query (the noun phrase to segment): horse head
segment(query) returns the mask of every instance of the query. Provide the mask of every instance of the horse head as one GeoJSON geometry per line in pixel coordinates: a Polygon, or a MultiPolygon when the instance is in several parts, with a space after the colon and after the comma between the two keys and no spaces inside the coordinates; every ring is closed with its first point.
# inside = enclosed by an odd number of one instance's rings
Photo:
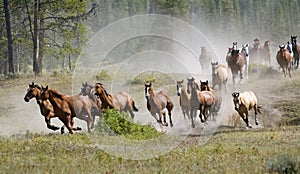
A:
{"type": "Polygon", "coordinates": [[[145,95],[146,99],[149,99],[150,95],[150,91],[152,91],[153,93],[152,85],[151,81],[150,83],[144,83],[145,89],[145,95]]]}
{"type": "Polygon", "coordinates": [[[94,95],[96,95],[98,97],[102,97],[104,93],[105,95],[106,92],[104,88],[102,83],[97,83],[94,85],[94,89],[95,93],[94,95]]]}
{"type": "Polygon", "coordinates": [[[182,91],[183,84],[184,80],[180,80],[182,81],[177,81],[177,95],[180,96],[182,91]]]}
{"type": "Polygon", "coordinates": [[[80,91],[79,95],[83,95],[84,96],[89,95],[93,87],[94,86],[90,85],[86,82],[84,83],[82,83],[81,91],[80,91]]]}
{"type": "Polygon", "coordinates": [[[240,101],[239,99],[240,93],[236,92],[233,92],[232,95],[235,108],[235,110],[238,110],[239,109],[240,101]]]}
{"type": "Polygon", "coordinates": [[[208,80],[204,81],[201,81],[200,79],[200,90],[203,91],[209,91],[209,89],[208,80]]]}
{"type": "Polygon", "coordinates": [[[199,87],[196,83],[194,77],[190,78],[192,79],[187,78],[187,93],[190,94],[193,88],[194,90],[195,88],[199,90],[199,87]]]}
{"type": "Polygon", "coordinates": [[[237,50],[237,42],[233,42],[233,47],[232,48],[233,50],[237,50]]]}
{"type": "Polygon", "coordinates": [[[212,75],[217,75],[217,71],[216,70],[218,67],[218,61],[216,62],[211,62],[212,68],[212,75]]]}
{"type": "Polygon", "coordinates": [[[48,85],[45,87],[41,86],[41,94],[40,98],[43,100],[45,100],[49,99],[50,96],[49,91],[48,85]]]}
{"type": "Polygon", "coordinates": [[[246,56],[249,56],[249,44],[242,44],[242,48],[241,52],[246,56]]]}
{"type": "Polygon", "coordinates": [[[41,90],[39,86],[34,84],[34,82],[31,83],[33,84],[29,84],[29,89],[28,87],[27,92],[24,98],[25,103],[26,102],[28,102],[34,97],[39,97],[41,92],[40,90],[41,90]]]}

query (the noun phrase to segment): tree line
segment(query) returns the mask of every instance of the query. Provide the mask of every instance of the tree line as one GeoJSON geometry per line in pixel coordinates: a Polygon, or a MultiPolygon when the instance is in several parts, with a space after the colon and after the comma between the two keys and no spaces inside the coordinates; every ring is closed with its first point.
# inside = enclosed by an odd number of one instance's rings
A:
{"type": "Polygon", "coordinates": [[[13,74],[31,71],[36,75],[42,75],[42,69],[51,69],[59,67],[67,68],[71,70],[75,67],[74,62],[79,55],[83,47],[87,44],[88,38],[109,24],[125,17],[144,14],[159,14],[166,15],[178,18],[188,22],[204,33],[208,33],[208,37],[215,37],[221,40],[237,40],[250,41],[256,38],[269,39],[274,42],[279,44],[284,43],[289,39],[290,35],[297,35],[300,28],[299,17],[300,0],[215,0],[101,0],[3,0],[1,8],[2,14],[0,20],[0,74],[13,74]]]}

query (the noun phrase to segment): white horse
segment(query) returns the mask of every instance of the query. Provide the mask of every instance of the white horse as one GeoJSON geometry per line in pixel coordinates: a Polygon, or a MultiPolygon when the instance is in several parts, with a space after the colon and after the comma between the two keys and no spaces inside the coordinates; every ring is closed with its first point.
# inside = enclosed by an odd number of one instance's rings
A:
{"type": "Polygon", "coordinates": [[[245,69],[246,78],[248,81],[249,77],[248,75],[249,67],[249,45],[247,44],[242,44],[242,47],[241,52],[244,58],[245,65],[244,63],[245,69]]]}

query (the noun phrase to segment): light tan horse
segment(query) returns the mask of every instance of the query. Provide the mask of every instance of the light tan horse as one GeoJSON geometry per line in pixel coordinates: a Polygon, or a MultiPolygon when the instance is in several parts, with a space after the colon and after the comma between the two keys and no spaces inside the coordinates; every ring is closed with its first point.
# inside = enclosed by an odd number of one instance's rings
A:
{"type": "Polygon", "coordinates": [[[102,83],[96,83],[94,86],[95,91],[95,95],[99,97],[100,99],[102,104],[101,105],[102,109],[106,109],[108,108],[113,109],[113,108],[120,112],[127,111],[130,113],[132,119],[134,119],[134,115],[133,111],[135,112],[139,111],[138,110],[133,99],[128,93],[124,92],[120,92],[113,95],[109,94],[104,88],[102,83]]]}
{"type": "Polygon", "coordinates": [[[202,123],[204,123],[206,122],[209,115],[210,114],[215,103],[214,97],[211,91],[201,91],[200,92],[199,87],[196,83],[194,78],[190,78],[192,79],[186,79],[188,80],[187,85],[187,90],[188,94],[191,94],[190,105],[190,112],[191,124],[193,128],[195,127],[194,118],[196,115],[198,110],[200,110],[199,116],[202,123]],[[203,116],[205,118],[202,118],[202,114],[203,116]]]}
{"type": "Polygon", "coordinates": [[[190,114],[189,115],[190,109],[190,95],[188,94],[187,93],[185,84],[183,84],[184,80],[180,80],[182,81],[177,81],[177,94],[179,97],[179,102],[185,121],[186,119],[186,114],[188,118],[189,120],[190,114]]]}
{"type": "Polygon", "coordinates": [[[283,70],[283,71],[285,78],[288,73],[291,78],[291,72],[290,74],[291,67],[292,57],[288,50],[286,49],[284,45],[278,47],[281,48],[278,51],[276,57],[278,63],[283,70]]]}
{"type": "Polygon", "coordinates": [[[29,87],[25,96],[24,99],[25,102],[29,102],[32,98],[35,98],[38,105],[39,105],[41,114],[45,117],[45,122],[47,126],[47,128],[52,130],[55,131],[59,129],[59,127],[50,124],[51,117],[52,118],[58,117],[58,116],[54,114],[54,111],[52,106],[49,100],[42,100],[40,96],[41,96],[41,92],[42,88],[39,86],[34,84],[34,82],[31,83],[33,84],[29,84],[29,87]]]}
{"type": "Polygon", "coordinates": [[[172,112],[174,105],[170,98],[164,91],[160,91],[156,93],[155,94],[152,85],[152,83],[146,83],[144,84],[145,88],[145,95],[147,102],[147,108],[148,110],[151,114],[157,121],[160,125],[164,126],[168,126],[168,124],[166,121],[166,115],[165,110],[167,109],[168,111],[170,126],[173,127],[172,116],[172,112]],[[162,115],[163,117],[163,123],[162,120],[162,115]],[[157,116],[158,114],[158,118],[157,116]]]}
{"type": "Polygon", "coordinates": [[[209,65],[209,64],[212,60],[212,54],[208,51],[206,47],[202,46],[201,47],[201,53],[199,57],[199,61],[203,69],[206,70],[209,65]]]}
{"type": "Polygon", "coordinates": [[[76,117],[87,122],[87,127],[89,132],[90,132],[93,126],[94,119],[91,113],[93,106],[97,107],[94,102],[93,102],[86,96],[78,95],[72,96],[68,96],[46,86],[47,87],[42,87],[41,99],[44,100],[49,100],[53,107],[54,113],[64,124],[67,128],[70,134],[73,134],[73,131],[77,131],[82,129],[79,127],[73,127],[74,125],[74,118],[76,117]]]}
{"type": "Polygon", "coordinates": [[[228,70],[226,65],[220,64],[217,62],[211,62],[212,68],[212,87],[215,88],[218,86],[220,91],[222,90],[222,84],[224,87],[224,89],[227,94],[227,86],[228,74],[228,70]]]}
{"type": "Polygon", "coordinates": [[[222,99],[221,92],[218,90],[211,88],[208,83],[208,80],[206,81],[205,82],[200,80],[200,90],[203,91],[211,91],[214,97],[215,102],[214,105],[211,110],[214,121],[215,119],[215,118],[221,107],[222,101],[222,99]]]}
{"type": "Polygon", "coordinates": [[[232,93],[234,106],[236,111],[237,111],[246,124],[247,128],[252,128],[252,127],[249,122],[248,118],[249,112],[252,108],[254,109],[255,117],[255,124],[258,125],[257,114],[260,113],[260,106],[258,106],[258,101],[256,96],[253,91],[245,91],[241,93],[235,92],[232,93]]]}

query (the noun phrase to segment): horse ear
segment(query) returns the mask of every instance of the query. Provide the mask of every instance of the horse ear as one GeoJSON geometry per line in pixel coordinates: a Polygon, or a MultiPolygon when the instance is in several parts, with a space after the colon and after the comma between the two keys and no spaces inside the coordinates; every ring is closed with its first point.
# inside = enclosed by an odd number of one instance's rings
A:
{"type": "Polygon", "coordinates": [[[182,79],[181,82],[182,83],[185,81],[182,79]]]}
{"type": "Polygon", "coordinates": [[[208,80],[206,80],[206,84],[208,84],[208,80]]]}

